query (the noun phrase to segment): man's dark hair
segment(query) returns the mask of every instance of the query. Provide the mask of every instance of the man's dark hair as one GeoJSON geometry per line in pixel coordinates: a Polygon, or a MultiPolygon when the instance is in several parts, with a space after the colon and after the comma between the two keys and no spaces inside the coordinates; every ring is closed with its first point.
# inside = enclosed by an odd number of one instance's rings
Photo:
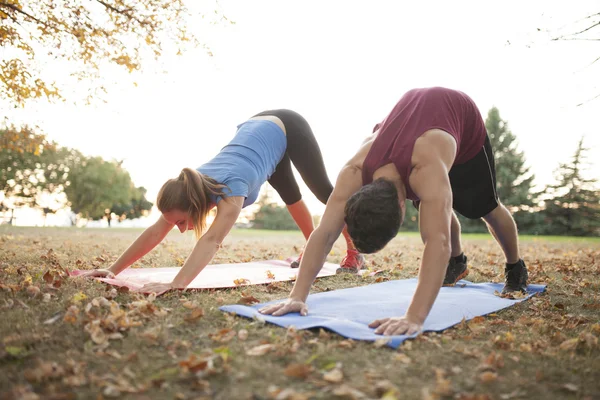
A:
{"type": "Polygon", "coordinates": [[[391,181],[381,178],[363,187],[348,199],[345,208],[345,221],[349,235],[358,251],[365,254],[373,253],[382,249],[392,239],[396,236],[402,223],[402,215],[398,201],[398,194],[395,186],[391,181]]]}

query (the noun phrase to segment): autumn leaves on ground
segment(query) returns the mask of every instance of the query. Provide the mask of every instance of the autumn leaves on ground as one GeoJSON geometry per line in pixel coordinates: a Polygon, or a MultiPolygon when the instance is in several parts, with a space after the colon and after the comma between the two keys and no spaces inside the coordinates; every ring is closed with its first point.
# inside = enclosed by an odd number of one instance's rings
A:
{"type": "MultiPolygon", "coordinates": [[[[600,279],[600,240],[523,238],[522,249],[529,266],[531,282],[548,284],[548,292],[503,311],[462,324],[440,334],[426,333],[394,350],[377,343],[355,342],[326,331],[294,331],[226,314],[217,309],[224,304],[260,302],[287,297],[292,282],[221,290],[174,292],[155,299],[114,289],[98,282],[65,278],[64,270],[107,267],[141,231],[109,229],[1,228],[0,238],[0,399],[25,399],[126,398],[139,399],[497,399],[600,398],[600,279]]],[[[368,267],[386,270],[374,277],[337,276],[318,280],[313,291],[324,291],[416,276],[422,246],[416,235],[402,234],[381,253],[368,256],[368,267]]],[[[214,262],[242,262],[254,259],[280,259],[294,254],[304,242],[298,233],[238,231],[230,235],[214,262]]],[[[470,262],[472,281],[502,281],[502,260],[500,251],[488,235],[466,237],[464,243],[470,262]]],[[[194,244],[192,236],[172,233],[164,243],[138,263],[139,267],[172,266],[182,262],[194,244]]],[[[340,241],[328,260],[339,263],[343,245],[340,241]]]]}

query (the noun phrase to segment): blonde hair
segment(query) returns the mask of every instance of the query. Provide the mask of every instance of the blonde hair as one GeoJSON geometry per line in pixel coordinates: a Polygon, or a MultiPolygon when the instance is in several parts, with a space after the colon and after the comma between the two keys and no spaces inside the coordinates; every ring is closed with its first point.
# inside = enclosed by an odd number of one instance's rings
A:
{"type": "Polygon", "coordinates": [[[161,188],[157,197],[157,206],[161,213],[177,210],[186,212],[193,223],[196,238],[200,237],[206,226],[206,218],[210,211],[211,195],[218,196],[224,196],[222,189],[227,188],[225,184],[220,184],[211,178],[207,177],[195,170],[188,168],[184,168],[177,178],[169,179],[161,188]]]}

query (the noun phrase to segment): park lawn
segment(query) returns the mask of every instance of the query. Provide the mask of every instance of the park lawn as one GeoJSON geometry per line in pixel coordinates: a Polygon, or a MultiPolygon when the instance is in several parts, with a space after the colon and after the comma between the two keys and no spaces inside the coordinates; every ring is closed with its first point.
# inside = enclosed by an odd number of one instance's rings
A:
{"type": "MultiPolygon", "coordinates": [[[[107,267],[142,231],[134,229],[16,228],[1,226],[0,237],[0,398],[46,399],[103,398],[159,399],[444,399],[600,399],[600,241],[591,239],[524,237],[521,248],[530,270],[530,282],[548,284],[548,292],[474,322],[463,323],[440,334],[426,333],[394,350],[374,343],[350,341],[326,331],[292,331],[219,312],[218,306],[256,299],[262,302],[286,297],[292,286],[292,282],[230,289],[169,293],[152,301],[137,294],[115,291],[100,282],[59,277],[59,269],[107,267]],[[247,355],[262,350],[271,350],[262,355],[247,355]]],[[[422,245],[417,234],[400,234],[383,252],[367,256],[367,266],[386,271],[374,277],[336,276],[318,280],[313,292],[364,285],[383,279],[416,277],[422,245]]],[[[286,258],[298,252],[304,242],[300,233],[239,230],[230,235],[215,258],[214,263],[286,258]]],[[[503,261],[500,250],[489,235],[465,235],[464,246],[471,268],[470,281],[502,281],[503,261]]],[[[194,245],[193,235],[174,233],[136,265],[140,267],[179,266],[194,245]]],[[[343,241],[338,240],[328,261],[340,262],[344,249],[343,241]]]]}

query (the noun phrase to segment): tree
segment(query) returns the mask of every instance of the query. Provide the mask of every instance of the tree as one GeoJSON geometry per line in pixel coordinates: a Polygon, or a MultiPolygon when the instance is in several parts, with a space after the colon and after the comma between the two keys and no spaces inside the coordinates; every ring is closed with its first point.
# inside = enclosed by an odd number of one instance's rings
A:
{"type": "Polygon", "coordinates": [[[38,133],[33,129],[26,126],[19,129],[12,125],[0,130],[0,190],[4,196],[2,201],[4,209],[11,209],[10,223],[12,223],[14,209],[26,205],[36,207],[42,194],[51,194],[60,189],[60,181],[65,178],[64,173],[55,165],[56,144],[47,140],[44,134],[38,133]]]}
{"type": "Polygon", "coordinates": [[[69,205],[75,214],[94,220],[100,219],[111,213],[111,208],[116,204],[129,204],[134,196],[134,187],[128,172],[122,168],[120,162],[104,160],[100,157],[93,157],[83,161],[80,168],[72,170],[69,176],[69,184],[65,189],[69,205]]]}
{"type": "Polygon", "coordinates": [[[558,184],[547,186],[547,193],[552,196],[545,201],[545,208],[543,212],[547,234],[582,236],[592,236],[600,234],[600,190],[594,186],[598,179],[585,179],[582,175],[586,167],[585,154],[588,149],[583,146],[583,138],[581,138],[570,163],[561,163],[556,172],[558,184]]]}
{"type": "Polygon", "coordinates": [[[153,203],[147,200],[145,196],[148,191],[143,187],[137,187],[132,190],[131,195],[131,199],[126,203],[114,204],[111,208],[111,213],[107,216],[110,227],[111,216],[113,212],[118,217],[119,221],[126,219],[133,219],[141,217],[147,214],[147,212],[153,207],[153,203]]]}
{"type": "Polygon", "coordinates": [[[496,168],[497,190],[498,195],[503,204],[512,209],[521,209],[524,207],[530,207],[534,205],[535,195],[532,191],[531,187],[534,179],[534,175],[529,173],[529,167],[525,166],[525,157],[523,152],[517,150],[517,145],[516,136],[509,130],[507,122],[500,118],[499,110],[495,107],[489,110],[485,123],[488,134],[494,154],[496,168]]]}
{"type": "MultiPolygon", "coordinates": [[[[529,167],[525,166],[526,160],[523,152],[518,150],[516,136],[510,131],[507,121],[501,119],[498,108],[492,107],[489,111],[485,122],[488,135],[494,154],[498,197],[502,203],[514,213],[517,225],[526,224],[528,209],[534,206],[539,193],[532,191],[534,175],[529,173],[529,167]],[[522,216],[524,220],[520,221],[522,216]]],[[[458,216],[464,231],[469,232],[483,232],[487,230],[485,224],[479,220],[471,220],[458,216]]]]}
{"type": "Polygon", "coordinates": [[[286,208],[278,205],[273,201],[268,189],[263,192],[263,193],[257,203],[259,207],[258,211],[254,215],[252,228],[257,229],[282,230],[295,230],[299,229],[295,222],[286,208]]]}
{"type": "MultiPolygon", "coordinates": [[[[169,47],[179,54],[189,45],[197,45],[198,41],[187,31],[188,19],[191,15],[183,0],[78,0],[66,1],[44,0],[0,0],[0,45],[3,50],[0,65],[0,99],[5,99],[17,106],[22,106],[29,99],[39,98],[56,99],[61,97],[60,86],[43,78],[42,66],[46,60],[52,60],[54,64],[65,68],[78,79],[98,78],[100,70],[112,64],[130,72],[140,69],[143,60],[149,56],[157,59],[169,47]]],[[[105,88],[98,84],[90,98],[105,88]]],[[[227,20],[216,10],[214,15],[222,20],[227,20]]]]}

